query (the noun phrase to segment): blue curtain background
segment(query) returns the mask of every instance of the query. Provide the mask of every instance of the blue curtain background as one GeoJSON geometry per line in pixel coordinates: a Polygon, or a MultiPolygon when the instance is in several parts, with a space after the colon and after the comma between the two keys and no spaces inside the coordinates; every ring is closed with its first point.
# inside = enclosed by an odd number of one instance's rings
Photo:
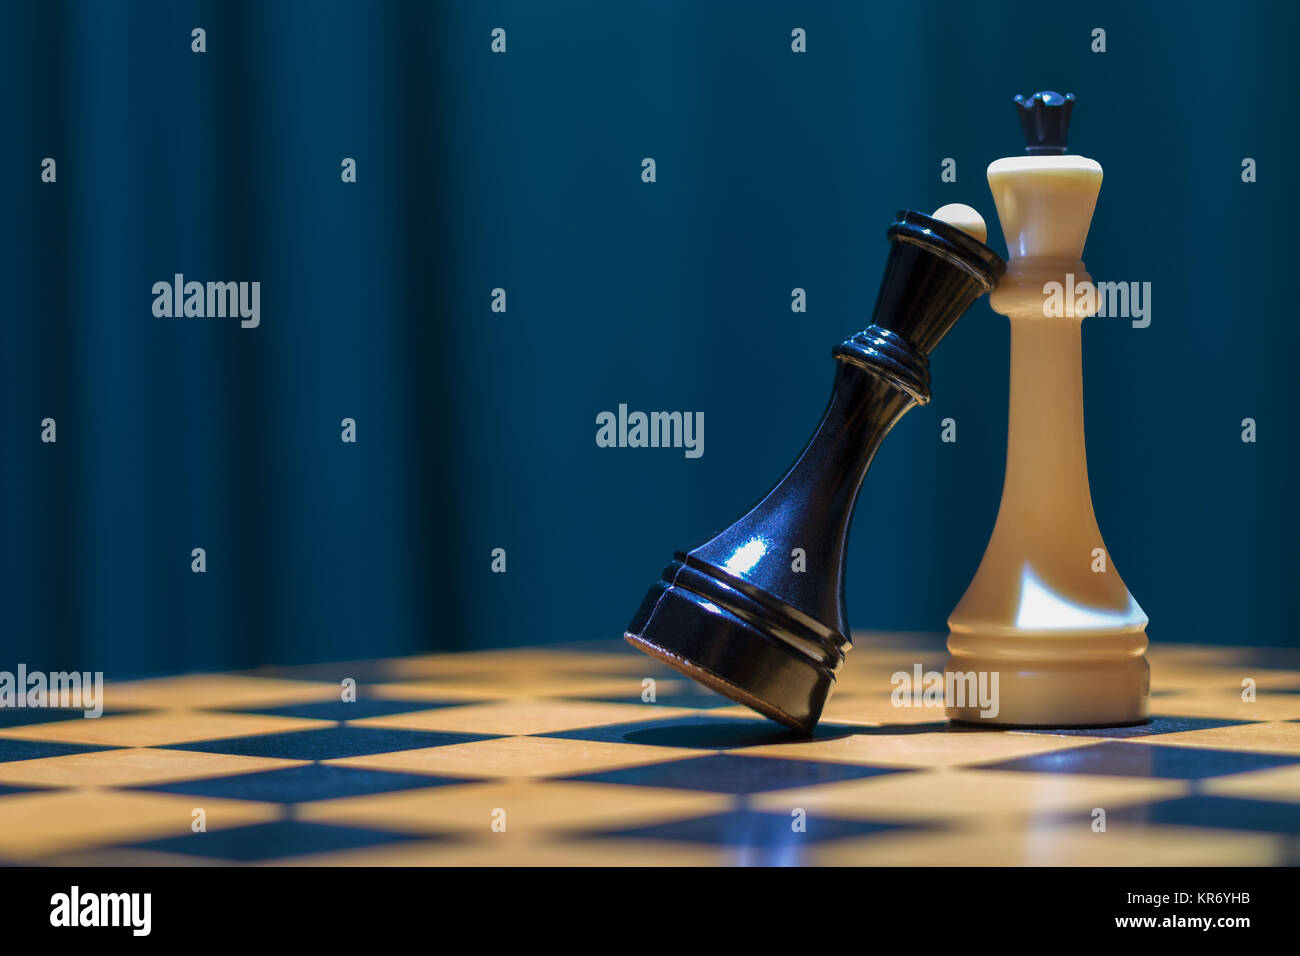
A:
{"type": "MultiPolygon", "coordinates": [[[[1095,509],[1114,562],[1151,619],[1152,641],[1292,644],[1296,610],[1295,299],[1296,5],[1283,2],[1153,4],[762,2],[182,2],[6,4],[6,288],[0,422],[0,663],[144,673],[617,637],[670,554],[729,523],[776,479],[807,438],[831,386],[831,347],[868,323],[894,210],[967,202],[982,210],[1003,250],[983,169],[1021,148],[1011,95],[1052,87],[1078,96],[1070,147],[1103,163],[1106,177],[1085,257],[1095,279],[1152,282],[1152,325],[1092,318],[1083,333],[1088,450],[1095,509]],[[704,411],[706,453],[597,448],[594,416],[618,408],[704,411]],[[151,286],[181,272],[190,280],[262,282],[260,328],[229,319],[155,318],[151,286]],[[39,182],[42,158],[57,159],[57,183],[39,182]],[[1240,441],[1242,418],[1258,420],[1258,443],[1240,441]],[[792,28],[807,30],[808,53],[790,52],[792,28]],[[1241,182],[1242,158],[1258,160],[1258,183],[1241,182]],[[357,159],[358,182],[340,182],[342,158],[357,159]],[[807,289],[808,312],[790,312],[792,288],[807,289]],[[57,419],[57,444],[39,441],[43,418],[57,419]],[[507,573],[491,573],[491,549],[506,548],[507,573]],[[357,444],[339,441],[344,417],[357,420],[357,444]],[[1090,52],[1092,28],[1107,30],[1107,53],[1090,52]],[[957,160],[957,183],[940,182],[942,158],[957,160]],[[490,53],[493,28],[507,30],[507,53],[490,53]],[[657,183],[641,182],[642,158],[657,160],[657,183]],[[192,28],[206,29],[207,52],[191,53],[192,28]],[[206,549],[207,573],[190,572],[194,547],[206,549]],[[507,312],[490,311],[495,287],[507,290],[507,312]]],[[[981,300],[933,356],[934,400],[895,428],[869,474],[848,564],[850,621],[858,628],[940,630],[980,559],[1000,500],[1007,412],[1008,324],[981,300]],[[942,418],[958,420],[957,444],[939,442],[942,418]]]]}

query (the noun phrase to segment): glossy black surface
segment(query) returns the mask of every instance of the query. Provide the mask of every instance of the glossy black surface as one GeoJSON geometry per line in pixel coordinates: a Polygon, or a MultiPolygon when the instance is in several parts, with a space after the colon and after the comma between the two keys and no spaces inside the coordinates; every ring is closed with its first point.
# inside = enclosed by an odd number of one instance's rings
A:
{"type": "Polygon", "coordinates": [[[779,483],[745,516],[689,553],[679,552],[646,596],[625,635],[630,642],[718,691],[788,725],[808,732],[815,726],[849,645],[844,585],[845,547],[858,493],[871,461],[886,433],[910,407],[929,401],[928,354],[977,297],[991,290],[1006,265],[993,251],[960,230],[916,212],[903,211],[887,233],[890,249],[871,325],[832,350],[838,365],[830,400],[810,442],[779,483]]]}
{"type": "Polygon", "coordinates": [[[1028,97],[1018,95],[1014,97],[1026,143],[1026,152],[1030,155],[1051,155],[1066,153],[1069,125],[1075,99],[1072,94],[1060,94],[1053,91],[1043,91],[1028,97]]]}

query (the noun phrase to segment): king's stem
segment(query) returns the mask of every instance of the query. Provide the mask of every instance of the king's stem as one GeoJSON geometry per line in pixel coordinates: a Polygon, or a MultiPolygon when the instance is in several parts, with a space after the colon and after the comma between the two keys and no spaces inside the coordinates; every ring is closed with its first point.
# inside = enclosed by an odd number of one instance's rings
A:
{"type": "Polygon", "coordinates": [[[1012,318],[1007,459],[1003,501],[1012,504],[1025,518],[1061,520],[1091,518],[1093,512],[1087,470],[1083,407],[1081,320],[1076,318],[1012,318]]]}

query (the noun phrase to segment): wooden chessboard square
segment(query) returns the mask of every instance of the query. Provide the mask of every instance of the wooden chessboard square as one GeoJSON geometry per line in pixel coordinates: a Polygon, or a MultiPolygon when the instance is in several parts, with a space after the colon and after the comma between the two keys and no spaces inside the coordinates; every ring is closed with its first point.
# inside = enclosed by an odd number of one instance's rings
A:
{"type": "Polygon", "coordinates": [[[751,794],[786,788],[799,788],[899,771],[884,768],[808,760],[784,760],[779,758],[746,756],[730,752],[593,773],[571,778],[584,781],[738,794],[751,794]]]}
{"type": "Polygon", "coordinates": [[[146,788],[156,792],[185,794],[195,797],[213,797],[285,804],[298,804],[321,800],[360,796],[465,783],[465,779],[440,777],[427,774],[401,773],[315,763],[311,763],[230,776],[206,777],[156,785],[146,788]]]}
{"type": "Polygon", "coordinates": [[[1300,720],[1300,695],[1273,691],[1258,691],[1253,701],[1243,700],[1239,690],[1201,690],[1176,692],[1159,697],[1152,705],[1154,711],[1162,715],[1185,717],[1209,717],[1248,721],[1300,720]]]}
{"type": "Polygon", "coordinates": [[[23,761],[110,749],[102,745],[77,744],[38,740],[12,739],[0,738],[0,767],[8,762],[23,761]]]}
{"type": "Polygon", "coordinates": [[[1152,670],[1150,689],[1154,693],[1200,691],[1214,691],[1225,692],[1235,689],[1240,690],[1242,673],[1215,667],[1193,666],[1167,666],[1152,670]]]}
{"type": "Polygon", "coordinates": [[[118,844],[168,835],[190,833],[196,806],[203,808],[208,831],[277,818],[280,808],[246,801],[221,801],[209,798],[198,805],[192,798],[165,794],[86,789],[11,795],[0,799],[0,859],[15,861],[31,860],[46,855],[99,845],[118,844]]]}
{"type": "Polygon", "coordinates": [[[672,672],[647,655],[627,653],[623,648],[612,652],[581,652],[543,648],[520,648],[456,654],[425,655],[394,661],[391,671],[395,678],[436,680],[454,675],[472,674],[491,679],[503,677],[525,681],[530,674],[543,673],[594,674],[608,676],[635,675],[638,684],[642,677],[672,672]]]}
{"type": "Polygon", "coordinates": [[[758,756],[848,763],[869,766],[917,769],[973,765],[1040,754],[1052,754],[1094,743],[1090,738],[1063,738],[1027,733],[953,729],[932,730],[928,725],[909,727],[878,727],[858,728],[859,732],[822,740],[777,743],[746,748],[733,752],[758,756]]]}
{"type": "Polygon", "coordinates": [[[1245,798],[1222,795],[1191,794],[1186,796],[1116,809],[1108,814],[1107,828],[1149,824],[1287,834],[1294,836],[1300,833],[1300,808],[1293,803],[1245,798]]]}
{"type": "Polygon", "coordinates": [[[1140,724],[1114,727],[1092,728],[1030,728],[1022,732],[1065,738],[1084,737],[1095,740],[1104,739],[1130,739],[1155,738],[1180,732],[1204,730],[1225,727],[1247,722],[1234,719],[1202,717],[1184,717],[1157,715],[1140,724]]]}
{"type": "Polygon", "coordinates": [[[397,679],[401,676],[399,672],[405,658],[381,658],[336,662],[322,662],[292,665],[272,665],[241,672],[243,676],[299,681],[324,682],[333,686],[337,692],[342,690],[344,680],[352,680],[357,686],[397,679]]]}
{"type": "Polygon", "coordinates": [[[367,689],[359,688],[357,698],[349,700],[337,699],[276,706],[261,706],[233,709],[233,712],[326,721],[334,723],[461,705],[463,701],[422,701],[387,699],[370,696],[367,689]]]}
{"type": "Polygon", "coordinates": [[[1161,641],[1154,641],[1149,644],[1146,655],[1153,666],[1157,666],[1162,669],[1183,665],[1221,666],[1230,664],[1240,656],[1238,648],[1211,646],[1196,644],[1184,644],[1161,641]]]}
{"type": "Polygon", "coordinates": [[[1188,786],[1181,781],[1092,776],[1022,775],[1007,771],[959,768],[894,774],[794,790],[782,790],[754,797],[751,804],[760,809],[787,813],[798,807],[821,814],[882,821],[945,822],[980,820],[1026,820],[1054,813],[1086,814],[1095,807],[1114,807],[1185,795],[1188,786]]]}
{"type": "MultiPolygon", "coordinates": [[[[667,748],[678,747],[690,750],[727,750],[762,744],[805,740],[802,735],[763,718],[751,711],[747,716],[721,716],[712,711],[704,714],[659,718],[652,717],[639,721],[558,732],[548,735],[559,738],[667,748]]],[[[817,728],[817,736],[848,733],[841,726],[831,729],[817,728]]]]}
{"type": "Polygon", "coordinates": [[[988,769],[1064,774],[1076,773],[1192,780],[1300,763],[1300,757],[1262,752],[1247,752],[1188,746],[1173,746],[1154,744],[1148,738],[1143,740],[1121,740],[1094,742],[1085,747],[1048,752],[987,765],[988,769]]]}
{"type": "Polygon", "coordinates": [[[236,675],[214,674],[159,678],[123,683],[107,683],[104,688],[105,705],[120,709],[219,709],[337,699],[341,690],[337,684],[277,679],[236,675]]]}
{"type": "MultiPolygon", "coordinates": [[[[838,724],[865,726],[910,726],[926,724],[938,729],[948,726],[945,708],[921,707],[897,707],[892,704],[887,694],[836,693],[827,704],[823,712],[819,726],[838,724]]],[[[728,702],[728,706],[713,710],[713,716],[722,717],[752,718],[755,712],[744,706],[728,702]]]]}
{"type": "Polygon", "coordinates": [[[596,835],[606,839],[621,838],[705,844],[742,851],[745,855],[738,861],[748,865],[776,866],[804,864],[810,848],[820,843],[901,829],[913,824],[879,822],[845,817],[821,816],[804,812],[768,812],[747,808],[738,808],[725,813],[598,831],[596,835]]]}
{"type": "Polygon", "coordinates": [[[274,861],[274,865],[297,866],[398,867],[412,866],[425,867],[699,867],[735,863],[732,855],[710,846],[624,838],[607,840],[556,833],[528,841],[511,838],[470,840],[418,840],[274,861]]]}
{"type": "Polygon", "coordinates": [[[226,861],[175,854],[167,854],[111,844],[102,846],[93,845],[55,852],[41,857],[37,865],[52,867],[95,868],[112,867],[116,868],[133,867],[205,867],[230,866],[226,861]]]}
{"type": "Polygon", "coordinates": [[[411,834],[372,828],[338,826],[292,820],[277,820],[236,827],[166,836],[127,845],[126,849],[131,850],[239,864],[248,864],[361,847],[367,848],[415,839],[411,834]]]}
{"type": "Polygon", "coordinates": [[[0,731],[17,728],[33,724],[45,724],[61,722],[76,719],[100,719],[104,717],[133,712],[127,709],[113,709],[105,708],[99,718],[86,718],[85,708],[57,707],[27,708],[26,707],[0,707],[0,731]]]}
{"type": "Polygon", "coordinates": [[[483,739],[478,735],[400,730],[384,728],[329,725],[315,729],[230,738],[173,745],[176,749],[254,756],[278,756],[300,760],[323,760],[447,746],[483,739]]]}
{"type": "Polygon", "coordinates": [[[361,719],[350,722],[357,726],[512,735],[541,734],[616,723],[634,722],[650,716],[661,718],[683,716],[693,713],[689,709],[664,707],[654,704],[632,704],[590,701],[574,701],[547,699],[526,699],[514,701],[493,702],[361,719]]]}
{"type": "Polygon", "coordinates": [[[1258,667],[1249,665],[1241,669],[1240,676],[1233,687],[1238,691],[1242,690],[1241,678],[1249,678],[1254,681],[1257,690],[1263,690],[1295,693],[1300,692],[1300,670],[1268,670],[1258,667]]]}
{"type": "Polygon", "coordinates": [[[0,782],[12,786],[49,787],[114,787],[141,786],[204,777],[214,777],[291,766],[298,762],[287,759],[223,755],[150,748],[116,749],[31,760],[0,763],[0,782]]]}
{"type": "Polygon", "coordinates": [[[942,866],[1125,867],[1252,866],[1285,864],[1291,858],[1287,839],[1268,834],[1249,834],[1182,827],[1147,826],[1130,831],[1094,832],[1088,824],[1061,826],[1008,826],[1002,829],[924,830],[885,833],[862,839],[840,841],[813,847],[806,862],[820,866],[942,866]]]}
{"type": "Polygon", "coordinates": [[[556,777],[676,759],[690,752],[681,749],[537,736],[518,736],[497,738],[462,744],[353,757],[328,761],[336,765],[471,778],[556,777]]]}
{"type": "Polygon", "coordinates": [[[1300,759],[1300,721],[1276,721],[1259,723],[1248,723],[1167,733],[1145,738],[1145,742],[1154,745],[1212,748],[1233,751],[1255,751],[1288,755],[1300,759]]]}
{"type": "Polygon", "coordinates": [[[1207,794],[1286,802],[1300,805],[1300,765],[1290,765],[1211,779],[1203,782],[1201,790],[1207,794]]]}
{"type": "Polygon", "coordinates": [[[51,741],[125,747],[147,747],[221,738],[296,731],[329,726],[325,721],[191,710],[165,710],[133,713],[89,719],[81,718],[42,724],[32,724],[0,731],[0,738],[51,741]]]}
{"type": "Polygon", "coordinates": [[[627,825],[669,821],[726,811],[731,803],[725,795],[646,787],[631,788],[597,783],[547,780],[473,783],[430,791],[413,791],[312,803],[299,808],[299,819],[348,825],[381,827],[419,833],[445,833],[485,840],[532,840],[554,838],[556,830],[584,832],[608,825],[627,825]],[[494,830],[494,823],[504,819],[505,832],[494,830]]]}
{"type": "MultiPolygon", "coordinates": [[[[732,700],[700,684],[672,672],[675,676],[656,678],[653,688],[654,696],[650,702],[659,707],[698,711],[702,710],[717,711],[738,707],[732,700]]],[[[752,716],[753,712],[749,710],[747,716],[752,716]]]]}
{"type": "Polygon", "coordinates": [[[642,687],[639,677],[556,674],[524,674],[518,675],[472,674],[454,678],[393,682],[368,686],[369,693],[380,698],[411,701],[464,702],[536,698],[607,699],[635,703],[641,701],[642,687]]]}
{"type": "Polygon", "coordinates": [[[846,668],[841,674],[831,698],[842,697],[868,697],[888,699],[898,686],[895,677],[905,673],[910,681],[915,675],[915,668],[919,663],[923,673],[943,673],[946,662],[945,657],[931,658],[911,656],[904,659],[864,663],[851,672],[846,668]]]}
{"type": "Polygon", "coordinates": [[[1153,663],[1151,677],[1151,691],[1202,691],[1240,694],[1243,689],[1243,680],[1253,680],[1256,690],[1294,691],[1300,688],[1300,671],[1269,670],[1245,664],[1234,666],[1222,666],[1178,665],[1160,667],[1153,663]]]}
{"type": "Polygon", "coordinates": [[[892,725],[907,725],[926,724],[945,726],[947,721],[945,709],[941,707],[899,707],[892,704],[888,693],[878,694],[836,694],[828,703],[822,715],[823,722],[838,723],[892,725]]]}

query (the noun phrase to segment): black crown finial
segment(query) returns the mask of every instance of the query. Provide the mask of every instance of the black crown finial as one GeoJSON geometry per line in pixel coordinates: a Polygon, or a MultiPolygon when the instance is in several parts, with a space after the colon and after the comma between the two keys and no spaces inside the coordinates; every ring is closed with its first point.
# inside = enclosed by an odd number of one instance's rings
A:
{"type": "Polygon", "coordinates": [[[1071,94],[1060,94],[1053,91],[1042,91],[1027,97],[1017,95],[1014,99],[1020,119],[1026,142],[1026,152],[1030,155],[1055,155],[1065,153],[1070,119],[1075,97],[1071,94]]]}

